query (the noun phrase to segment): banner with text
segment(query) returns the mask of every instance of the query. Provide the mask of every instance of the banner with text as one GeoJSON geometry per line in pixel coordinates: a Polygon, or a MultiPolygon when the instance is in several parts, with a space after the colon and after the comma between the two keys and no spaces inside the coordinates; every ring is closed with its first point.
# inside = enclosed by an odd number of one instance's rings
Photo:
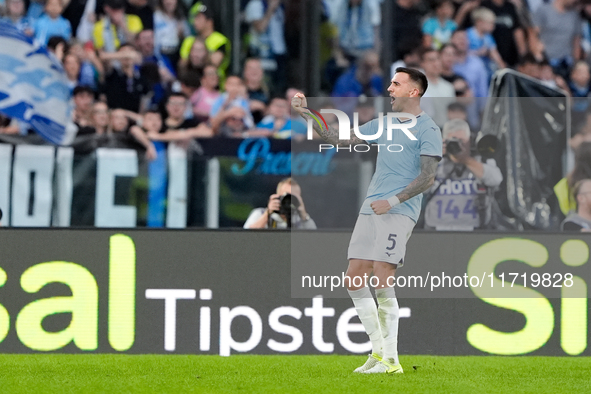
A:
{"type": "MultiPolygon", "coordinates": [[[[304,191],[309,197],[310,213],[319,212],[332,202],[320,197],[331,186],[321,182],[328,174],[348,172],[357,165],[347,160],[337,167],[331,153],[309,152],[304,148],[292,155],[290,141],[261,138],[245,139],[203,139],[186,146],[157,144],[158,157],[153,161],[146,161],[141,147],[126,135],[96,136],[78,137],[71,147],[56,147],[45,144],[37,137],[0,136],[0,208],[4,213],[2,225],[16,227],[50,227],[89,226],[118,228],[141,227],[242,227],[252,209],[266,206],[270,195],[274,193],[278,182],[285,177],[296,176],[321,187],[304,191]],[[294,160],[303,163],[297,173],[292,173],[291,164],[294,160]]],[[[352,218],[336,216],[318,223],[325,227],[347,227],[352,218]]],[[[351,211],[351,217],[357,208],[355,198],[351,211]]]]}
{"type": "MultiPolygon", "coordinates": [[[[292,271],[290,233],[280,231],[202,231],[92,230],[0,229],[0,353],[61,352],[216,354],[226,356],[238,353],[271,354],[367,354],[372,349],[350,300],[324,295],[317,278],[311,282],[316,288],[313,297],[293,298],[294,281],[301,273],[292,271]]],[[[465,272],[491,261],[505,260],[515,272],[526,269],[528,283],[524,283],[520,277],[515,281],[505,272],[497,269],[493,274],[494,279],[514,288],[514,298],[493,299],[484,297],[469,282],[465,290],[470,297],[410,298],[412,291],[407,287],[397,289],[401,314],[399,347],[401,354],[472,355],[492,354],[515,355],[590,355],[587,292],[590,271],[588,239],[579,235],[481,234],[449,233],[443,239],[439,233],[422,233],[412,236],[407,255],[407,265],[396,273],[402,277],[412,274],[414,266],[427,265],[421,245],[440,250],[437,275],[448,275],[458,267],[465,272]],[[569,286],[556,293],[545,281],[530,283],[532,262],[537,263],[544,251],[551,260],[561,261],[584,291],[576,297],[568,294],[569,286]],[[531,249],[534,243],[538,252],[524,258],[518,251],[531,249]],[[498,242],[516,244],[504,254],[498,242]],[[482,251],[491,245],[499,246],[491,257],[482,251]]],[[[351,234],[347,232],[316,232],[309,248],[322,244],[327,252],[314,257],[320,263],[327,255],[340,256],[343,272],[347,265],[343,248],[351,234]]],[[[443,286],[456,286],[455,278],[443,286]]]]}

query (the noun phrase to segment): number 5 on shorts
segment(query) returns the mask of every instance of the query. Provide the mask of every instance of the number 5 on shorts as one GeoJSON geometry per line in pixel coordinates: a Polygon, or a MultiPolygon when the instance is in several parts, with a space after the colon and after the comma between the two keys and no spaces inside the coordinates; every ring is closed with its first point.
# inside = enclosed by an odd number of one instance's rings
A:
{"type": "Polygon", "coordinates": [[[391,246],[386,248],[388,250],[393,250],[395,248],[396,244],[396,234],[389,234],[388,240],[392,242],[391,246]]]}

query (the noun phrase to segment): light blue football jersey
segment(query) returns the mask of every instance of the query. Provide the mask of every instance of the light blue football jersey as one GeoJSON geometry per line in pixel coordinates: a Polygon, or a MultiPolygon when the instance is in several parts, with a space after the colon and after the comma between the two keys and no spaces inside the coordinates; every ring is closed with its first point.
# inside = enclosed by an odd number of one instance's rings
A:
{"type": "MultiPolygon", "coordinates": [[[[367,144],[385,144],[380,146],[376,164],[376,169],[368,189],[365,200],[359,214],[374,214],[370,205],[373,201],[387,199],[401,192],[420,174],[420,156],[424,155],[442,158],[442,135],[440,129],[424,111],[416,117],[418,123],[409,130],[418,140],[411,140],[401,129],[393,129],[392,134],[392,140],[388,141],[386,125],[387,121],[386,116],[383,117],[383,134],[376,140],[368,140],[367,144]],[[388,151],[387,146],[394,144],[402,145],[402,150],[398,152],[399,146],[390,147],[393,152],[388,151]]],[[[402,214],[409,217],[416,222],[419,217],[423,196],[420,194],[392,208],[388,213],[402,214]]],[[[374,135],[378,132],[379,117],[359,127],[362,135],[374,135]]],[[[399,124],[410,123],[411,120],[400,121],[396,118],[392,121],[399,124]]],[[[377,149],[377,146],[372,146],[372,149],[377,149]]]]}

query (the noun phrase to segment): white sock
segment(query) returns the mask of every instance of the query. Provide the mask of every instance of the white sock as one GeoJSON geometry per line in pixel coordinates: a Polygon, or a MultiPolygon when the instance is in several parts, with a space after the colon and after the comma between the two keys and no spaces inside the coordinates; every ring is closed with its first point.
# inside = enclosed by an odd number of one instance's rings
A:
{"type": "Polygon", "coordinates": [[[359,318],[369,337],[372,345],[372,352],[381,357],[382,355],[382,335],[378,318],[378,312],[375,301],[368,287],[365,287],[358,290],[347,290],[353,302],[359,318]]]}
{"type": "Polygon", "coordinates": [[[389,287],[388,288],[376,289],[376,295],[378,302],[378,313],[381,331],[383,339],[383,359],[394,364],[399,364],[397,344],[398,340],[399,312],[399,308],[394,289],[395,288],[389,287]]]}

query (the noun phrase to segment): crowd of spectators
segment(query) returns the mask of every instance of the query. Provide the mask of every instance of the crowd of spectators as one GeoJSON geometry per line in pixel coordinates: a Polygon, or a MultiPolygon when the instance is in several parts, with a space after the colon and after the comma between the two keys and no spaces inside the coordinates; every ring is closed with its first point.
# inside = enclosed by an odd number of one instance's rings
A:
{"type": "MultiPolygon", "coordinates": [[[[286,12],[301,5],[297,0],[242,0],[240,17],[243,25],[240,56],[241,74],[232,76],[230,70],[233,42],[214,23],[220,18],[206,2],[186,0],[0,0],[2,18],[47,47],[63,63],[72,92],[78,87],[94,95],[93,101],[105,102],[110,110],[125,109],[131,122],[141,127],[144,112],[157,109],[164,118],[171,93],[184,95],[187,101],[184,117],[209,126],[209,136],[270,136],[289,139],[294,133],[285,132],[289,126],[301,134],[301,126],[293,126],[285,109],[290,98],[286,94],[291,78],[288,74],[288,41],[286,37],[286,12]]],[[[491,76],[496,70],[511,67],[552,87],[559,87],[574,97],[587,97],[591,90],[588,59],[591,54],[591,1],[585,0],[431,0],[394,0],[393,15],[382,15],[382,0],[322,0],[319,33],[322,93],[336,97],[383,96],[384,83],[398,66],[416,67],[426,71],[430,84],[426,97],[439,98],[430,105],[437,123],[442,126],[446,119],[447,105],[457,101],[466,107],[467,118],[473,130],[478,130],[491,76]],[[381,56],[391,52],[395,61],[388,73],[383,70],[381,56]],[[391,17],[393,28],[385,31],[382,20],[391,17]],[[391,43],[391,48],[384,47],[383,42],[391,43]]],[[[78,125],[93,128],[91,111],[76,109],[78,125]]],[[[576,125],[583,121],[588,106],[580,100],[574,107],[576,125]]],[[[23,127],[7,127],[2,132],[23,131],[23,127]]]]}
{"type": "MultiPolygon", "coordinates": [[[[75,122],[79,127],[79,135],[124,133],[144,147],[148,158],[156,157],[153,141],[178,142],[188,146],[193,138],[228,137],[304,138],[305,127],[299,119],[290,117],[289,100],[299,90],[289,87],[295,81],[290,69],[290,54],[306,57],[301,48],[291,48],[286,27],[297,9],[305,6],[298,0],[240,0],[241,43],[232,42],[216,23],[221,17],[207,1],[177,0],[0,0],[0,17],[48,48],[63,64],[71,88],[75,122]],[[241,66],[239,75],[231,73],[231,63],[237,60],[241,66]],[[240,59],[231,59],[238,43],[240,59]]],[[[383,7],[384,0],[322,0],[318,33],[321,95],[350,98],[383,96],[385,82],[399,65],[423,69],[429,81],[425,106],[440,127],[450,119],[465,119],[473,132],[478,132],[492,75],[497,69],[512,68],[550,87],[559,88],[578,101],[573,101],[573,150],[588,134],[588,96],[591,91],[591,0],[393,0],[392,7],[383,7]],[[382,57],[386,52],[394,56],[391,69],[384,69],[382,57]],[[388,32],[383,27],[385,18],[390,18],[388,32]],[[391,10],[392,15],[384,15],[382,10],[391,10]]],[[[3,117],[0,121],[0,133],[26,134],[28,126],[3,117]]]]}
{"type": "MultiPolygon", "coordinates": [[[[381,15],[380,0],[326,0],[329,17],[326,22],[336,25],[335,47],[323,70],[324,86],[329,89],[334,97],[351,96],[381,96],[383,89],[375,89],[383,84],[383,79],[391,77],[397,67],[405,66],[423,69],[428,75],[430,87],[426,97],[453,98],[467,106],[468,119],[473,130],[479,131],[479,122],[488,94],[489,83],[494,72],[499,69],[512,68],[538,80],[549,87],[560,88],[575,98],[588,97],[590,85],[588,68],[591,51],[591,2],[587,0],[436,0],[432,1],[410,0],[396,0],[393,9],[391,32],[380,30],[382,20],[391,15],[381,15]],[[380,55],[388,51],[393,52],[395,60],[388,74],[370,65],[380,63],[380,55]],[[391,37],[393,48],[383,48],[384,37],[391,37]],[[454,92],[446,82],[460,87],[454,92]],[[471,95],[476,99],[466,100],[466,95],[471,95]]],[[[574,125],[575,133],[586,112],[586,100],[579,100],[573,107],[575,112],[574,125]]],[[[446,119],[441,108],[435,108],[433,114],[441,127],[446,119]]]]}
{"type": "MultiPolygon", "coordinates": [[[[243,2],[241,15],[247,38],[241,56],[242,73],[233,75],[230,70],[233,42],[215,26],[216,16],[212,7],[201,1],[167,0],[152,1],[144,0],[0,0],[0,17],[48,49],[63,65],[70,89],[73,106],[73,120],[78,127],[78,136],[125,134],[146,148],[146,157],[153,159],[156,154],[153,141],[175,142],[188,146],[193,138],[224,137],[266,137],[289,139],[294,132],[303,135],[304,126],[300,121],[293,127],[290,116],[288,92],[293,95],[297,90],[287,87],[287,44],[284,36],[285,20],[284,3],[280,0],[251,0],[243,2]]],[[[13,119],[1,118],[0,133],[23,134],[30,132],[29,126],[13,119]]]]}
{"type": "MultiPolygon", "coordinates": [[[[383,84],[382,80],[393,75],[397,67],[403,66],[421,69],[428,77],[429,87],[422,101],[423,107],[441,128],[448,120],[459,119],[468,122],[473,138],[481,128],[482,115],[487,102],[491,78],[497,70],[509,68],[518,71],[548,87],[559,89],[571,98],[571,140],[568,145],[576,154],[575,170],[554,188],[565,216],[575,211],[586,220],[591,219],[586,206],[587,183],[581,181],[591,178],[591,162],[584,150],[590,140],[589,97],[591,90],[591,0],[438,0],[432,1],[410,0],[394,0],[393,15],[380,15],[379,0],[333,0],[331,8],[335,10],[330,19],[339,29],[338,41],[339,45],[324,74],[327,86],[331,86],[335,66],[340,64],[343,69],[332,89],[332,96],[379,96],[383,93],[373,87],[383,84]],[[380,62],[375,56],[392,50],[395,60],[387,75],[371,65],[380,62]],[[392,31],[380,31],[380,18],[392,17],[392,31]],[[393,47],[385,48],[382,42],[393,42],[393,47]]],[[[577,225],[563,228],[581,228],[582,219],[578,218],[577,225]]],[[[582,226],[587,232],[590,227],[588,223],[582,226]]]]}

